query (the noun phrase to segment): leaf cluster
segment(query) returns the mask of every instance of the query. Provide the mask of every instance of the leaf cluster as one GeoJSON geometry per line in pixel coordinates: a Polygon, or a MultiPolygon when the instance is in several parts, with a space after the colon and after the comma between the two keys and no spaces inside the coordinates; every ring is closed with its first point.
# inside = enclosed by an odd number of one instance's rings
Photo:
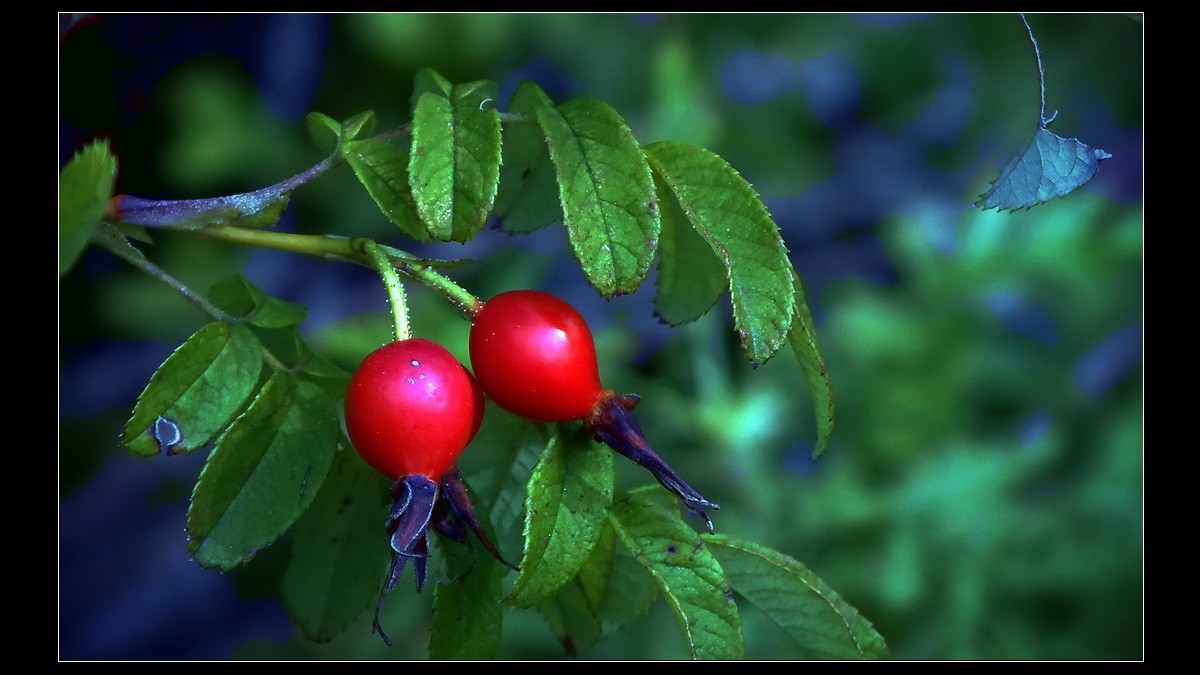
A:
{"type": "MultiPolygon", "coordinates": [[[[268,228],[277,220],[294,188],[337,163],[347,164],[384,215],[414,241],[469,241],[495,216],[506,230],[518,234],[561,222],[574,257],[593,286],[607,299],[637,290],[657,261],[656,310],[664,322],[679,326],[704,316],[728,291],[743,355],[754,364],[765,363],[787,342],[802,364],[818,417],[816,456],[827,446],[833,418],[832,392],[800,281],[774,222],[755,190],[721,157],[693,144],[665,142],[641,146],[617,111],[600,100],[581,98],[556,104],[531,81],[519,85],[503,115],[496,108],[496,85],[488,80],[455,85],[428,68],[418,73],[408,126],[368,138],[376,119],[369,111],[340,122],[320,113],[309,114],[308,127],[317,142],[333,147],[330,159],[293,179],[245,196],[169,203],[112,196],[117,163],[103,142],[80,152],[63,171],[63,273],[92,239],[144,260],[129,238],[150,241],[143,226],[193,231],[211,227],[268,228]]],[[[797,561],[734,537],[699,535],[657,487],[617,492],[611,452],[569,425],[551,427],[518,420],[493,407],[472,453],[489,453],[489,472],[468,477],[502,546],[520,550],[520,572],[511,577],[479,548],[441,539],[441,580],[436,585],[429,651],[433,658],[488,658],[498,648],[505,609],[537,609],[570,654],[588,649],[607,632],[638,618],[659,595],[667,600],[693,658],[732,659],[746,655],[735,592],[760,609],[816,656],[877,659],[888,654],[879,634],[797,561]]],[[[309,349],[297,328],[307,309],[269,296],[242,277],[231,277],[213,286],[202,302],[214,319],[181,344],[153,374],[124,429],[123,444],[137,457],[180,454],[211,447],[187,511],[188,549],[203,567],[237,569],[291,530],[292,556],[279,585],[284,604],[306,637],[327,642],[359,618],[377,594],[388,558],[382,527],[389,485],[362,462],[341,432],[340,415],[347,374],[309,349]]]]}

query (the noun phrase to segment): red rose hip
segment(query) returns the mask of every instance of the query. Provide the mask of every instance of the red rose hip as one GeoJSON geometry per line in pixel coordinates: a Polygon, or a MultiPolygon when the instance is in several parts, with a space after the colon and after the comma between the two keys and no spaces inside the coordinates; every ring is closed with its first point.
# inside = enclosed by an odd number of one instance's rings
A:
{"type": "Polygon", "coordinates": [[[483,410],[482,394],[470,374],[449,351],[436,343],[422,338],[411,338],[386,345],[367,355],[350,379],[345,399],[346,428],[350,441],[368,464],[393,480],[419,473],[437,482],[451,467],[477,431],[483,410]]]}
{"type": "Polygon", "coordinates": [[[503,564],[512,567],[487,538],[454,463],[479,430],[484,410],[484,396],[474,377],[444,347],[424,338],[408,338],[385,345],[365,357],[350,379],[345,398],[346,433],[354,447],[368,464],[392,480],[393,506],[385,521],[393,557],[376,608],[373,627],[388,644],[392,643],[379,624],[379,611],[387,594],[396,586],[408,561],[412,561],[419,593],[425,581],[429,553],[428,526],[459,541],[465,541],[464,527],[475,533],[487,550],[503,564]]]}
{"type": "Polygon", "coordinates": [[[497,405],[521,417],[546,422],[582,421],[585,429],[597,439],[651,472],[660,483],[683,501],[688,508],[701,515],[711,532],[712,525],[704,510],[720,508],[692,488],[651,449],[631,411],[641,399],[635,395],[619,395],[601,386],[593,337],[582,315],[569,304],[547,293],[531,290],[515,290],[499,294],[481,305],[474,315],[469,340],[471,363],[482,389],[497,405]]]}
{"type": "Polygon", "coordinates": [[[499,406],[519,416],[545,422],[562,422],[583,419],[600,399],[602,393],[593,338],[584,318],[568,303],[548,294],[529,290],[517,290],[500,294],[485,303],[473,319],[469,340],[471,360],[481,387],[499,406]]]}

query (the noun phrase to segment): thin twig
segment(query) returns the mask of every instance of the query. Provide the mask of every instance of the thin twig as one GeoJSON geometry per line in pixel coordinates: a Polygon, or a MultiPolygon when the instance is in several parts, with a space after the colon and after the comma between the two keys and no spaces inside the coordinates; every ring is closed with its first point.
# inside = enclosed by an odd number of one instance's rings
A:
{"type": "MultiPolygon", "coordinates": [[[[99,228],[94,235],[92,241],[138,269],[159,280],[212,318],[231,325],[239,323],[237,319],[233,318],[182,282],[175,278],[143,256],[111,228],[99,228]]],[[[264,346],[261,347],[264,358],[273,369],[282,372],[290,372],[289,368],[264,346]]]]}
{"type": "Polygon", "coordinates": [[[1046,106],[1046,101],[1044,71],[1039,47],[1024,13],[1019,13],[1018,15],[1026,30],[1030,42],[1032,46],[1037,70],[1040,101],[1039,115],[1038,120],[1039,128],[1045,128],[1057,116],[1057,112],[1048,119],[1045,114],[1046,106]]]}

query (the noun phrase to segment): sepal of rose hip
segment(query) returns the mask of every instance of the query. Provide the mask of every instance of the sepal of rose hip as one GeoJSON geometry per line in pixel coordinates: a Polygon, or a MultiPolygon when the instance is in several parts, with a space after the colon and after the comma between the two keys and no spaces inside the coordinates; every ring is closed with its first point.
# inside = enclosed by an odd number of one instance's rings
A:
{"type": "Polygon", "coordinates": [[[443,477],[441,483],[442,500],[439,505],[444,504],[448,511],[437,520],[437,530],[455,540],[463,543],[467,542],[466,534],[462,532],[461,525],[465,525],[479,540],[485,548],[498,562],[515,571],[520,569],[506,560],[484,530],[471,500],[467,486],[463,481],[458,468],[454,466],[443,477]]]}
{"type": "Polygon", "coordinates": [[[421,592],[426,578],[428,557],[427,531],[439,496],[439,485],[423,475],[413,474],[401,478],[393,485],[392,492],[394,499],[393,507],[385,520],[385,527],[390,536],[391,563],[378,600],[372,627],[388,645],[392,644],[379,622],[379,614],[386,597],[397,585],[409,560],[413,561],[417,591],[421,592]]]}
{"type": "Polygon", "coordinates": [[[597,440],[608,445],[617,452],[651,472],[661,485],[678,497],[689,510],[700,515],[710,533],[714,531],[712,522],[706,513],[707,509],[718,510],[720,506],[704,497],[693,488],[652,449],[632,411],[640,401],[640,397],[635,394],[622,395],[606,390],[583,422],[585,430],[597,440]]]}

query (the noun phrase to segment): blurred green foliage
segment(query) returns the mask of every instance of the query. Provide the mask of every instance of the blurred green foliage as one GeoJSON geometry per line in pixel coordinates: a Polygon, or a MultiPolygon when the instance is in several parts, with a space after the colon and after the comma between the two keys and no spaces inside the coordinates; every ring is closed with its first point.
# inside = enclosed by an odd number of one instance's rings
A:
{"type": "MultiPolygon", "coordinates": [[[[638,414],[652,443],[689,482],[723,506],[714,516],[718,530],[777,549],[803,562],[877,626],[897,659],[1140,659],[1143,645],[1143,377],[1140,336],[1143,312],[1142,207],[1088,189],[1023,213],[978,212],[969,206],[1033,127],[1038,99],[1030,49],[1015,16],[979,14],[892,17],[888,22],[855,15],[669,15],[647,20],[621,15],[335,15],[312,108],[339,119],[373,108],[384,130],[407,119],[412,75],[426,65],[459,82],[489,77],[512,89],[505,74],[559,78],[542,84],[554,95],[585,95],[607,101],[628,120],[638,141],[675,140],[700,143],[726,158],[767,198],[792,198],[845,169],[836,151],[839,133],[795,86],[760,102],[737,102],[722,94],[722,70],[738,49],[752,49],[797,62],[833,53],[857,73],[858,121],[898,134],[934,103],[954,61],[967,73],[971,102],[950,142],[921,145],[928,165],[969,177],[948,189],[961,198],[953,209],[913,194],[905,210],[864,224],[893,266],[894,284],[843,275],[814,292],[818,334],[837,396],[837,418],[829,451],[816,463],[808,459],[814,431],[803,375],[787,352],[754,370],[739,356],[726,302],[693,325],[650,333],[630,308],[652,288],[602,306],[598,345],[605,386],[643,395],[638,414]],[[1093,374],[1091,357],[1114,337],[1134,335],[1136,362],[1093,374]],[[640,343],[649,334],[665,341],[648,355],[640,343]]],[[[148,99],[153,123],[114,139],[122,170],[119,191],[150,197],[200,197],[259,188],[298,172],[322,158],[299,119],[272,115],[248,74],[227,60],[202,57],[170,69],[148,99]]],[[[1055,133],[1074,136],[1089,116],[1129,129],[1142,127],[1141,23],[1121,14],[1031,15],[1046,66],[1048,105],[1063,111],[1055,133]]],[[[316,351],[347,369],[388,337],[385,297],[295,296],[262,283],[281,267],[253,268],[251,252],[177,233],[161,233],[148,255],[197,290],[235,273],[246,273],[270,293],[310,306],[304,332],[316,351]]],[[[98,339],[180,342],[203,324],[199,312],[157,283],[123,267],[90,264],[62,279],[61,339],[65,352],[98,339]]],[[[432,594],[392,593],[381,618],[398,644],[388,650],[369,630],[369,614],[328,645],[252,637],[231,656],[264,659],[424,658],[432,594]]],[[[487,231],[478,243],[426,245],[421,255],[478,260],[447,273],[480,296],[544,282],[568,249],[560,227],[522,240],[487,231]]],[[[408,247],[344,166],[296,192],[290,209],[294,231],[365,236],[408,247]]],[[[677,627],[661,599],[630,628],[605,637],[584,659],[687,658],[677,627]]],[[[116,436],[123,415],[107,410],[62,421],[60,458],[81,457],[78,473],[63,465],[64,494],[84,484],[101,465],[88,439],[116,436]]],[[[419,287],[410,289],[415,334],[436,339],[465,361],[467,324],[437,296],[419,287]]],[[[506,612],[501,659],[560,659],[563,651],[536,612],[506,612]]],[[[756,659],[802,658],[779,628],[743,603],[747,657],[756,659]]],[[[252,597],[279,580],[290,536],[230,577],[252,597]]],[[[307,275],[327,272],[369,288],[371,274],[305,260],[307,275]]],[[[635,466],[617,462],[617,487],[627,490],[647,480],[635,466]]],[[[464,474],[485,460],[466,452],[464,474]]],[[[849,209],[860,195],[847,192],[839,203],[849,209]]]]}

